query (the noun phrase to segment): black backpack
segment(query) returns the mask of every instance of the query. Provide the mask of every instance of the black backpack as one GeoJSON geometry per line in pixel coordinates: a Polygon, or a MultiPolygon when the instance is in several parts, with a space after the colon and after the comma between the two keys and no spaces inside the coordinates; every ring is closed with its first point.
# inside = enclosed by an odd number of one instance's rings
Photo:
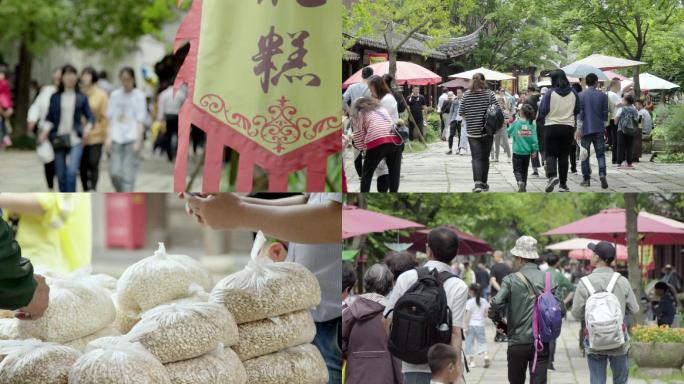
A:
{"type": "Polygon", "coordinates": [[[438,343],[450,344],[452,333],[452,315],[447,303],[447,299],[443,284],[449,279],[456,276],[448,272],[439,272],[434,268],[431,272],[427,267],[417,268],[418,279],[396,303],[393,309],[387,315],[394,312],[390,330],[388,349],[393,355],[403,361],[414,364],[426,364],[428,360],[427,356],[429,348],[438,343]]]}
{"type": "Polygon", "coordinates": [[[488,107],[483,117],[484,132],[488,135],[494,135],[497,131],[503,127],[505,117],[497,101],[488,107]]]}

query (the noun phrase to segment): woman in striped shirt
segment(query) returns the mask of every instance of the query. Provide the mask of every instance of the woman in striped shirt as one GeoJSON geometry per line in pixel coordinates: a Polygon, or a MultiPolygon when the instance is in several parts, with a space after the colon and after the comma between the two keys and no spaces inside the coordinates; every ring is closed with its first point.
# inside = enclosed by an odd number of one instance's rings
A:
{"type": "Polygon", "coordinates": [[[488,134],[484,128],[484,120],[486,112],[489,106],[497,103],[495,95],[492,91],[488,89],[485,80],[484,75],[476,72],[473,76],[469,90],[465,92],[463,99],[461,103],[460,114],[465,120],[468,137],[468,141],[471,148],[473,175],[475,185],[473,192],[483,192],[489,191],[488,178],[490,154],[492,149],[493,140],[493,136],[488,134]]]}
{"type": "Polygon", "coordinates": [[[382,106],[379,100],[367,97],[361,97],[353,104],[352,109],[353,144],[358,149],[365,152],[362,168],[361,183],[361,192],[369,192],[374,172],[381,160],[385,159],[389,172],[389,192],[398,192],[403,148],[402,140],[393,132],[394,122],[387,110],[382,106]]]}

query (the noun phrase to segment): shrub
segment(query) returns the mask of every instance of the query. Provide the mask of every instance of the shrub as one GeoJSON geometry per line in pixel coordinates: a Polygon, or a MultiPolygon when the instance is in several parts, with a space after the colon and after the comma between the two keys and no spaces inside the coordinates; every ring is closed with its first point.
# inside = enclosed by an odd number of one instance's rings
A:
{"type": "Polygon", "coordinates": [[[666,149],[667,153],[679,153],[684,152],[684,146],[681,144],[684,143],[684,106],[669,106],[666,108],[662,108],[659,113],[657,110],[655,114],[662,113],[666,115],[663,119],[661,114],[656,118],[661,122],[654,130],[654,134],[656,138],[664,140],[667,144],[666,149]]]}
{"type": "Polygon", "coordinates": [[[638,342],[655,343],[684,343],[684,328],[671,328],[666,326],[658,327],[654,325],[646,326],[642,326],[636,325],[631,330],[632,341],[638,342]]]}

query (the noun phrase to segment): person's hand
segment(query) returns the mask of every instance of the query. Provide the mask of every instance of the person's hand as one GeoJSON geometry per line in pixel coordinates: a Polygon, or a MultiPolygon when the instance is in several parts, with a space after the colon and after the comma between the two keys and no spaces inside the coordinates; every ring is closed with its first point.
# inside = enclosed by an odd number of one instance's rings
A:
{"type": "Polygon", "coordinates": [[[538,156],[538,152],[537,154],[536,152],[532,154],[531,157],[531,158],[536,159],[538,156]]]}
{"type": "Polygon", "coordinates": [[[105,151],[107,154],[111,154],[112,142],[111,138],[108,137],[105,142],[105,151]]]}
{"type": "Polygon", "coordinates": [[[575,138],[577,142],[578,140],[578,143],[581,139],[581,133],[578,129],[575,133],[575,138]]]}
{"type": "Polygon", "coordinates": [[[49,130],[45,130],[39,135],[38,142],[42,144],[44,142],[48,139],[49,134],[49,130]]]}
{"type": "Polygon", "coordinates": [[[232,229],[239,228],[240,224],[243,220],[243,202],[239,197],[231,193],[222,193],[224,194],[206,196],[196,195],[191,195],[187,200],[186,208],[189,214],[193,216],[199,224],[207,226],[213,229],[232,229]]]}
{"type": "Polygon", "coordinates": [[[16,311],[15,317],[21,320],[34,320],[42,317],[45,311],[47,310],[49,302],[49,288],[45,282],[45,278],[41,275],[35,274],[34,278],[37,284],[32,300],[27,306],[23,307],[16,311]]]}

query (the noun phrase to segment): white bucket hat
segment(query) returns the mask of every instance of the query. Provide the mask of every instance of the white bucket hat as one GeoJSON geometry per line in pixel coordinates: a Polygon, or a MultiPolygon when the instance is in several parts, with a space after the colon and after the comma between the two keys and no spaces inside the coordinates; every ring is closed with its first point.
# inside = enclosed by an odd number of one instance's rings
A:
{"type": "Polygon", "coordinates": [[[537,240],[530,236],[523,236],[517,239],[515,247],[511,250],[511,254],[515,256],[527,259],[534,260],[539,259],[539,256],[537,252],[537,240]]]}

